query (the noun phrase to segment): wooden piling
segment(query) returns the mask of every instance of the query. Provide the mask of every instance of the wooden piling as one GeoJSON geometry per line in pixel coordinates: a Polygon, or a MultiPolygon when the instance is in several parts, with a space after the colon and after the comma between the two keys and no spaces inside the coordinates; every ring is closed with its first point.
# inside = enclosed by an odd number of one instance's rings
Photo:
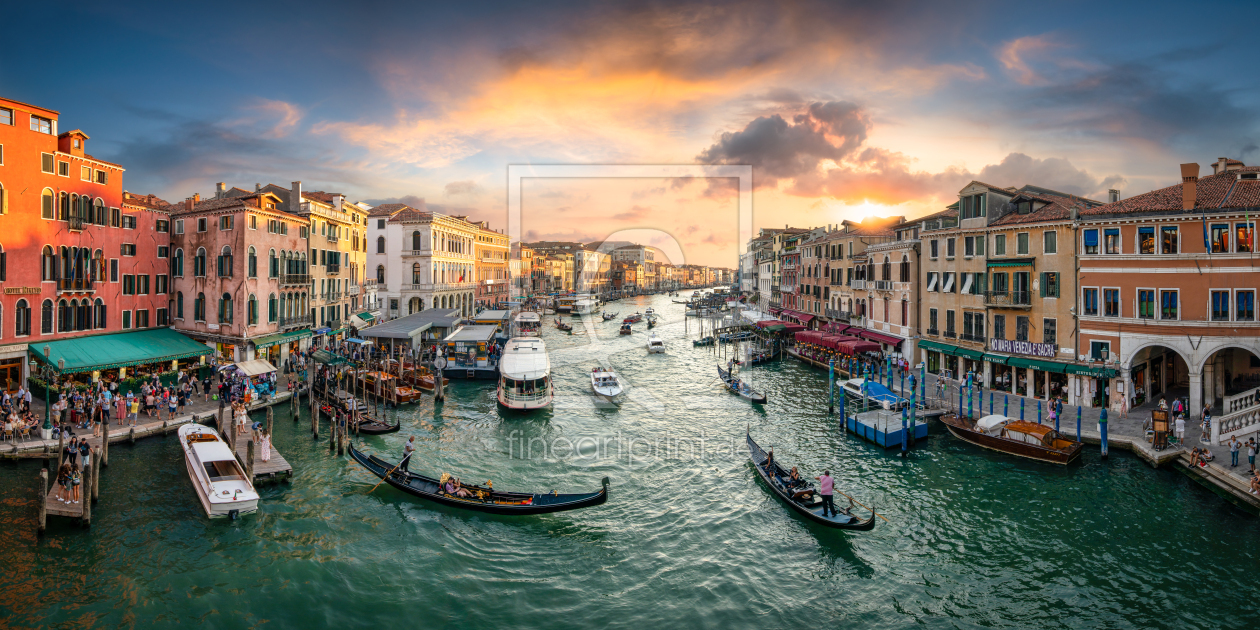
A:
{"type": "Polygon", "coordinates": [[[91,452],[92,464],[95,468],[93,476],[93,481],[91,485],[91,500],[95,501],[99,499],[99,484],[100,470],[103,464],[99,455],[99,451],[91,452]]]}
{"type": "Polygon", "coordinates": [[[317,399],[313,396],[311,396],[311,427],[313,439],[317,440],[319,437],[318,431],[319,413],[320,415],[317,399]]]}
{"type": "Polygon", "coordinates": [[[131,425],[129,432],[129,440],[132,445],[134,445],[136,437],[136,427],[131,425]]]}
{"type": "Polygon", "coordinates": [[[335,451],[336,445],[336,438],[339,426],[340,412],[335,412],[331,417],[330,442],[329,440],[330,453],[335,451]]]}
{"type": "Polygon", "coordinates": [[[41,534],[45,532],[47,519],[47,507],[48,483],[49,479],[48,468],[43,468],[39,476],[40,480],[40,492],[37,498],[38,511],[37,524],[37,533],[41,534]]]}
{"type": "Polygon", "coordinates": [[[246,457],[246,471],[248,480],[252,483],[254,478],[255,442],[251,439],[247,442],[246,457]]]}
{"type": "Polygon", "coordinates": [[[103,425],[103,436],[100,456],[102,460],[102,465],[108,467],[109,432],[110,430],[109,422],[105,422],[103,425]]]}
{"type": "Polygon", "coordinates": [[[56,470],[60,471],[63,461],[65,445],[65,432],[63,431],[59,433],[58,439],[58,443],[57,466],[56,470]]]}
{"type": "Polygon", "coordinates": [[[274,416],[274,412],[272,407],[268,406],[266,409],[266,426],[269,432],[273,424],[274,416]]]}
{"type": "Polygon", "coordinates": [[[90,527],[91,519],[91,503],[90,488],[94,478],[93,471],[94,461],[88,464],[90,465],[84,467],[82,478],[81,499],[83,507],[81,522],[84,527],[90,527]]]}

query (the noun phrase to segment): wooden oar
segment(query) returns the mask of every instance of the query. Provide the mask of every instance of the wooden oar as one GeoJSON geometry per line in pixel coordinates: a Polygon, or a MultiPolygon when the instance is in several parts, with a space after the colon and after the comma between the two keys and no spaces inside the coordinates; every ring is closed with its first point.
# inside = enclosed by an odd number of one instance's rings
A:
{"type": "Polygon", "coordinates": [[[383,484],[388,477],[395,471],[399,468],[404,461],[407,461],[410,455],[404,457],[402,461],[387,473],[378,484],[371,489],[368,494],[369,494],[382,484],[383,484]]]}
{"type": "Polygon", "coordinates": [[[842,492],[839,493],[845,496],[858,505],[861,506],[887,522],[891,523],[887,518],[877,513],[872,509],[858,502],[852,497],[842,492]]]}

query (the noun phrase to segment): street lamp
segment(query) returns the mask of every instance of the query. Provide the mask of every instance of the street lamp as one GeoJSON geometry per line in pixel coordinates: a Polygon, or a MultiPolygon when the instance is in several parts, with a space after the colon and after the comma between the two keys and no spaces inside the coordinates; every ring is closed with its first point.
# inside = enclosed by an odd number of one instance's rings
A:
{"type": "MultiPolygon", "coordinates": [[[[35,373],[38,369],[43,379],[43,387],[45,395],[45,410],[44,419],[41,429],[41,439],[47,440],[51,438],[52,426],[50,414],[50,386],[51,388],[49,373],[52,371],[40,364],[33,358],[30,361],[31,373],[35,373]]],[[[29,392],[30,383],[28,381],[27,388],[29,392]]]]}

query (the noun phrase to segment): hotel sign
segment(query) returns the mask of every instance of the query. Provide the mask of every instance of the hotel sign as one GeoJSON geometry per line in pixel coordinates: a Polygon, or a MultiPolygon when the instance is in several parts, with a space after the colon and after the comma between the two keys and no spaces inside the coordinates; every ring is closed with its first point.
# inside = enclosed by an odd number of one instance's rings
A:
{"type": "Polygon", "coordinates": [[[1055,358],[1057,350],[1057,344],[1039,343],[1026,342],[992,338],[989,345],[989,349],[996,352],[1050,358],[1055,358]]]}
{"type": "Polygon", "coordinates": [[[36,295],[42,293],[42,287],[35,286],[37,287],[4,287],[4,294],[9,295],[19,294],[22,295],[36,295]]]}

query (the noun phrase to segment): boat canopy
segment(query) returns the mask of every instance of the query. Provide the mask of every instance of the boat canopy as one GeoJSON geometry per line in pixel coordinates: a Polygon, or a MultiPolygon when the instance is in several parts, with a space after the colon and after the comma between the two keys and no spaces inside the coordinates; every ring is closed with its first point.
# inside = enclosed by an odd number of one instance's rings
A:
{"type": "Polygon", "coordinates": [[[532,380],[544,378],[549,375],[550,366],[545,344],[541,338],[514,338],[507,342],[500,360],[500,372],[504,377],[515,380],[532,380]]]}
{"type": "Polygon", "coordinates": [[[981,418],[976,424],[976,429],[995,436],[1001,429],[1004,426],[1012,421],[1004,415],[989,415],[981,418]]]}
{"type": "Polygon", "coordinates": [[[1006,432],[1008,438],[1038,445],[1046,445],[1048,436],[1054,431],[1052,426],[1024,421],[1015,421],[1006,425],[1006,432]]]}

